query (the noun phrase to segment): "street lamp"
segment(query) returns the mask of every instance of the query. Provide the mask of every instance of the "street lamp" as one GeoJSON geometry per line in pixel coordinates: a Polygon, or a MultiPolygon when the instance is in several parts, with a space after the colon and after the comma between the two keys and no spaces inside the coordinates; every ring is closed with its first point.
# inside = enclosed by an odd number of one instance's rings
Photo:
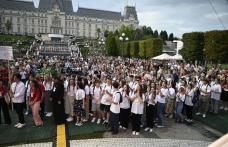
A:
{"type": "Polygon", "coordinates": [[[105,42],[103,38],[98,42],[100,46],[102,51],[102,55],[104,55],[104,48],[105,42]]]}
{"type": "Polygon", "coordinates": [[[120,37],[119,38],[119,39],[122,43],[122,56],[123,58],[123,54],[124,42],[129,40],[129,38],[125,36],[125,33],[122,33],[120,37]]]}

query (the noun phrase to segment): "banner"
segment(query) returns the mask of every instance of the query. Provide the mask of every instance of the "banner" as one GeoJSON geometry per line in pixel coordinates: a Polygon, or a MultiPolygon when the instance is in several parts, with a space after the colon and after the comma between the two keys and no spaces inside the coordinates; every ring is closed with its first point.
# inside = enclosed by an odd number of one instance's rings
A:
{"type": "Polygon", "coordinates": [[[12,46],[0,46],[0,59],[7,60],[13,60],[13,51],[12,46]]]}

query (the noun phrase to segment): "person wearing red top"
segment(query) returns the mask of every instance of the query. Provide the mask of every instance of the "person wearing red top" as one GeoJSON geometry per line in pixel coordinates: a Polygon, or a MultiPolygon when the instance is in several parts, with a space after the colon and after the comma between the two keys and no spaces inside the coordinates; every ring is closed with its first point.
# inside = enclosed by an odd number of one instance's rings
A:
{"type": "Polygon", "coordinates": [[[1,123],[1,109],[3,112],[5,123],[5,124],[9,124],[7,125],[11,124],[11,118],[10,118],[8,106],[6,102],[4,97],[5,97],[6,92],[7,92],[5,87],[3,86],[3,82],[4,81],[0,80],[0,125],[1,123]]]}
{"type": "Polygon", "coordinates": [[[39,84],[36,80],[32,80],[30,83],[31,90],[30,95],[30,100],[29,98],[30,102],[29,103],[31,107],[34,121],[35,125],[35,126],[39,126],[43,125],[43,122],[39,114],[40,105],[42,97],[42,92],[39,84]]]}

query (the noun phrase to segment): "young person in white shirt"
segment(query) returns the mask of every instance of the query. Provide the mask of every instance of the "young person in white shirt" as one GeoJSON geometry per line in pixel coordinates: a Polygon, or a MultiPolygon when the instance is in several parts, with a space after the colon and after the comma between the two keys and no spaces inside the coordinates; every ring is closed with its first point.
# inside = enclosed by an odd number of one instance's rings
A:
{"type": "Polygon", "coordinates": [[[199,112],[196,113],[196,115],[198,115],[202,114],[203,118],[205,118],[209,107],[209,103],[210,97],[209,97],[211,90],[211,86],[210,88],[209,81],[206,79],[205,79],[202,81],[203,83],[199,89],[200,91],[199,102],[200,100],[199,105],[200,103],[199,108],[199,112]]]}
{"type": "Polygon", "coordinates": [[[19,122],[13,127],[19,128],[23,128],[25,125],[25,123],[23,111],[23,107],[25,91],[25,86],[23,82],[21,80],[21,76],[20,74],[16,74],[13,76],[14,80],[14,81],[11,86],[11,91],[13,96],[12,100],[14,108],[14,109],[16,112],[18,116],[19,122]]]}
{"type": "Polygon", "coordinates": [[[174,87],[175,89],[175,84],[172,82],[171,81],[168,85],[168,93],[167,100],[166,111],[167,117],[168,117],[172,118],[173,116],[175,101],[175,97],[176,93],[174,87]]]}
{"type": "Polygon", "coordinates": [[[153,81],[151,84],[151,87],[148,87],[148,91],[145,95],[146,107],[146,119],[147,127],[143,130],[145,131],[153,132],[151,131],[153,131],[154,123],[154,119],[156,107],[155,105],[156,89],[156,85],[153,81]]]}
{"type": "Polygon", "coordinates": [[[112,98],[107,99],[107,101],[111,103],[110,110],[110,124],[112,132],[113,135],[118,134],[119,122],[120,106],[121,93],[118,90],[119,84],[118,82],[114,82],[113,85],[114,91],[113,89],[113,94],[112,98]]]}
{"type": "Polygon", "coordinates": [[[210,111],[215,114],[217,114],[219,109],[219,103],[221,96],[222,88],[220,84],[220,80],[216,78],[214,83],[215,84],[211,85],[211,109],[210,111]]]}
{"type": "Polygon", "coordinates": [[[191,83],[189,83],[186,89],[186,97],[184,102],[184,106],[186,114],[186,118],[185,120],[190,123],[192,122],[193,105],[193,99],[195,91],[194,90],[194,85],[191,83]]]}
{"type": "Polygon", "coordinates": [[[91,92],[92,92],[92,106],[93,118],[91,122],[92,122],[92,123],[96,121],[97,118],[97,124],[100,124],[101,122],[101,116],[100,107],[100,103],[102,95],[102,90],[100,86],[100,81],[96,80],[95,83],[95,88],[94,86],[91,92]]]}
{"type": "Polygon", "coordinates": [[[128,128],[130,115],[130,103],[129,98],[130,90],[128,85],[127,84],[123,84],[122,93],[121,91],[123,100],[120,104],[120,128],[124,129],[124,130],[128,128]]]}
{"type": "Polygon", "coordinates": [[[167,82],[165,81],[163,81],[161,87],[161,88],[157,86],[156,90],[156,94],[157,110],[158,123],[157,127],[160,128],[164,127],[164,119],[163,112],[165,111],[165,107],[166,99],[168,95],[167,82]]]}
{"type": "Polygon", "coordinates": [[[45,89],[44,94],[44,100],[46,116],[48,117],[52,116],[53,109],[52,107],[53,103],[52,105],[52,100],[51,95],[53,87],[53,82],[50,77],[51,76],[44,76],[44,79],[43,84],[45,89]]]}
{"type": "Polygon", "coordinates": [[[143,113],[144,107],[144,98],[142,90],[142,88],[139,84],[136,88],[136,91],[135,91],[133,96],[129,98],[132,102],[131,112],[132,114],[132,134],[135,135],[139,135],[141,122],[141,117],[143,113]]]}
{"type": "Polygon", "coordinates": [[[75,95],[75,91],[77,88],[75,82],[75,81],[72,77],[70,80],[69,78],[69,83],[65,90],[65,100],[64,98],[65,104],[65,113],[68,115],[67,122],[71,122],[73,121],[74,111],[74,107],[75,95]]]}
{"type": "Polygon", "coordinates": [[[180,87],[180,88],[177,94],[176,95],[176,122],[178,122],[183,123],[184,119],[184,117],[182,113],[183,108],[186,95],[185,93],[185,89],[184,87],[180,87]]]}
{"type": "Polygon", "coordinates": [[[76,116],[76,124],[74,125],[78,126],[81,126],[83,121],[83,117],[85,113],[84,109],[85,107],[85,94],[84,87],[82,83],[83,82],[78,82],[77,85],[77,89],[75,89],[75,95],[74,108],[74,112],[76,116]]]}
{"type": "Polygon", "coordinates": [[[88,121],[89,117],[89,109],[90,111],[89,106],[90,92],[90,88],[88,82],[89,81],[85,78],[84,77],[83,82],[85,93],[85,111],[86,115],[85,113],[85,119],[82,121],[86,121],[84,122],[88,121]]]}
{"type": "Polygon", "coordinates": [[[101,112],[103,121],[105,121],[102,123],[108,123],[109,117],[110,108],[111,104],[109,101],[106,100],[111,98],[113,93],[113,89],[112,82],[110,78],[108,78],[107,81],[107,83],[102,86],[102,95],[100,107],[101,112]]]}

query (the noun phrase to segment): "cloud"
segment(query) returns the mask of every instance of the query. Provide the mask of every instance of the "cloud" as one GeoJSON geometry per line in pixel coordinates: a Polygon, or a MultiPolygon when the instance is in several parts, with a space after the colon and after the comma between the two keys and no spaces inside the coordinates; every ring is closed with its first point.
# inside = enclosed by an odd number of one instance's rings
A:
{"type": "MultiPolygon", "coordinates": [[[[214,13],[207,13],[209,14],[205,14],[204,17],[208,19],[214,19],[212,20],[217,19],[218,19],[216,14],[214,13]]],[[[218,16],[219,17],[222,19],[226,17],[227,19],[228,15],[228,12],[221,12],[223,13],[219,13],[218,16]]]]}

